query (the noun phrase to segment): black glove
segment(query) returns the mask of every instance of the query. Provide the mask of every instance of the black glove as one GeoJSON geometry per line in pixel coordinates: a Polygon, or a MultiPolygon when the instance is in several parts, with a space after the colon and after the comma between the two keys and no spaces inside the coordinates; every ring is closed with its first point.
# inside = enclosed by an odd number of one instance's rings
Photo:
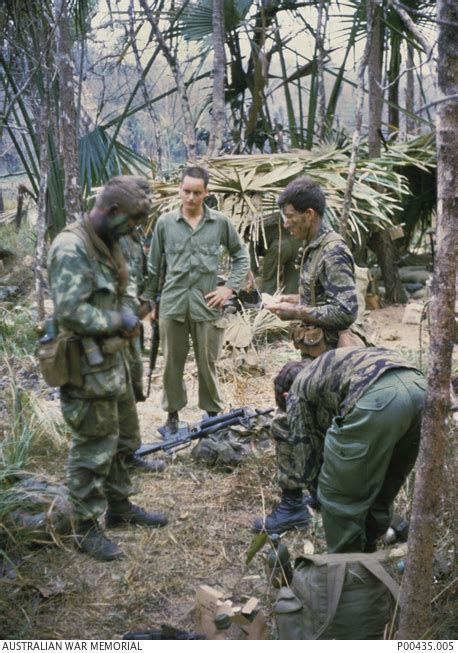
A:
{"type": "Polygon", "coordinates": [[[135,314],[123,312],[121,313],[122,329],[127,332],[131,332],[139,327],[139,318],[135,314]]]}

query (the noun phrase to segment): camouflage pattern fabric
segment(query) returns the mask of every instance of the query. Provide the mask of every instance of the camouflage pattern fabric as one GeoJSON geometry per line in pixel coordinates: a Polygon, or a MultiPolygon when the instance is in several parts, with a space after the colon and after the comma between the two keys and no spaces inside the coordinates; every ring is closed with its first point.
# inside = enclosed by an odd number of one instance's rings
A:
{"type": "Polygon", "coordinates": [[[342,348],[329,351],[310,362],[298,375],[292,385],[287,398],[287,420],[283,414],[274,420],[272,435],[277,442],[278,474],[280,486],[285,489],[293,489],[315,483],[322,465],[325,435],[335,417],[344,418],[360,398],[381,375],[393,368],[416,369],[397,353],[386,348],[342,348]]]}
{"type": "MultiPolygon", "coordinates": [[[[138,429],[135,404],[128,372],[125,350],[103,355],[103,362],[91,366],[85,355],[81,355],[81,367],[85,387],[79,388],[69,385],[61,387],[62,415],[72,431],[72,445],[69,458],[68,479],[71,500],[77,517],[83,519],[98,517],[105,510],[106,498],[116,500],[124,499],[131,491],[129,476],[123,462],[123,453],[119,446],[120,427],[129,424],[138,429]]],[[[53,241],[48,258],[48,273],[59,329],[70,331],[81,337],[93,337],[101,348],[104,338],[118,334],[121,324],[120,311],[132,310],[126,293],[127,275],[122,272],[125,261],[118,246],[111,252],[95,234],[90,221],[86,218],[62,231],[53,241]]]]}
{"type": "Polygon", "coordinates": [[[326,343],[332,348],[336,346],[338,338],[338,331],[348,328],[355,321],[358,311],[354,262],[350,250],[342,238],[326,244],[320,255],[320,245],[328,233],[335,233],[327,223],[323,222],[317,236],[305,247],[300,274],[299,285],[300,303],[309,307],[309,316],[315,320],[313,325],[320,327],[324,330],[326,343]],[[315,265],[314,259],[316,255],[320,256],[314,287],[316,302],[314,307],[310,274],[311,267],[315,265]]]}
{"type": "Polygon", "coordinates": [[[129,474],[124,461],[124,452],[119,441],[120,429],[126,415],[131,416],[136,409],[131,387],[127,386],[126,392],[118,397],[88,401],[74,397],[63,389],[61,400],[62,412],[65,420],[72,430],[72,442],[69,455],[67,471],[67,482],[74,511],[77,520],[96,519],[105,511],[108,503],[121,501],[128,497],[132,491],[129,474]]]}
{"type": "MultiPolygon", "coordinates": [[[[126,260],[129,274],[129,278],[126,290],[127,300],[131,308],[132,312],[137,313],[140,306],[140,302],[139,298],[145,285],[145,271],[146,261],[140,241],[135,235],[130,236],[124,236],[120,238],[119,245],[126,260]]],[[[126,353],[126,357],[136,400],[142,398],[143,394],[143,363],[141,351],[140,337],[130,340],[126,353]]],[[[139,441],[139,434],[132,433],[133,442],[139,441]]],[[[129,436],[127,433],[122,436],[128,440],[129,436]]],[[[131,452],[135,451],[134,447],[131,452]]]]}
{"type": "Polygon", "coordinates": [[[278,415],[272,425],[272,433],[277,445],[278,480],[281,487],[290,490],[311,486],[317,487],[329,552],[365,551],[388,528],[392,514],[392,503],[416,460],[420,439],[422,410],[427,382],[421,373],[395,352],[380,348],[341,348],[323,354],[305,367],[294,380],[287,398],[287,413],[278,415]]]}

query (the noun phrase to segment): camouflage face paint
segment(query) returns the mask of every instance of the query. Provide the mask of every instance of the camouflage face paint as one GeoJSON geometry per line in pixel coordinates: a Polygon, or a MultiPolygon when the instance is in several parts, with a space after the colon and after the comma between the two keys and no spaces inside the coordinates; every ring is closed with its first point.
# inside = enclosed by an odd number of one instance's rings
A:
{"type": "Polygon", "coordinates": [[[123,214],[118,214],[108,220],[107,226],[109,230],[111,236],[114,240],[118,240],[122,236],[130,234],[134,231],[135,225],[133,221],[130,216],[123,214]]]}

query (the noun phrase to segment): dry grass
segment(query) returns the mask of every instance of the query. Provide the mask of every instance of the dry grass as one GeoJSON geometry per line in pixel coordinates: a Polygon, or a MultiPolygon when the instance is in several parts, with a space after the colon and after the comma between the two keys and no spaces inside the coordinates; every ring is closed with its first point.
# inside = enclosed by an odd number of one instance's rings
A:
{"type": "MultiPolygon", "coordinates": [[[[133,501],[147,509],[165,511],[169,517],[169,526],[159,530],[133,528],[111,531],[125,553],[125,558],[111,563],[98,562],[76,552],[69,541],[53,546],[9,551],[16,574],[0,575],[0,638],[34,639],[49,638],[111,639],[121,637],[125,631],[150,629],[164,623],[196,631],[195,592],[199,585],[206,584],[221,590],[237,604],[254,595],[261,600],[262,609],[272,626],[271,610],[276,591],[272,589],[265,571],[262,553],[255,556],[250,565],[246,566],[246,557],[252,537],[250,526],[253,517],[270,508],[279,496],[275,481],[275,458],[272,450],[257,452],[230,473],[194,462],[186,451],[175,456],[162,475],[137,474],[133,477],[136,491],[133,501]]],[[[230,357],[220,362],[226,408],[237,406],[267,407],[273,405],[272,379],[285,362],[297,356],[289,343],[277,341],[260,350],[258,375],[237,371],[230,357]]],[[[54,433],[46,460],[42,439],[38,444],[39,466],[55,482],[63,482],[68,441],[58,428],[54,433]]],[[[153,377],[153,388],[151,398],[139,406],[144,441],[152,440],[164,417],[160,404],[161,367],[153,377]]],[[[321,522],[317,514],[309,531],[289,533],[285,540],[293,558],[304,552],[304,539],[317,553],[325,549],[321,522]]],[[[452,613],[450,579],[446,572],[436,580],[436,595],[443,591],[436,601],[438,631],[444,633],[452,613]]],[[[191,358],[185,370],[190,402],[180,418],[192,422],[202,417],[197,408],[195,366],[191,358]]],[[[444,505],[440,549],[447,557],[452,542],[450,506],[448,500],[444,505]]],[[[54,424],[58,414],[58,402],[40,400],[36,412],[45,425],[49,417],[54,424]]],[[[401,493],[398,504],[404,515],[409,508],[411,484],[401,493]]]]}

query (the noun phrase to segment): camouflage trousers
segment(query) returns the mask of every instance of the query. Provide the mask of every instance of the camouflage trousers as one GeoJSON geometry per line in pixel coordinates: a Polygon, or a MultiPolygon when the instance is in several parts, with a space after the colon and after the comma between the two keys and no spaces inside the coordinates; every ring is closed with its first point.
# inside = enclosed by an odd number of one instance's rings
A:
{"type": "Polygon", "coordinates": [[[68,459],[67,480],[70,497],[77,520],[97,518],[105,511],[107,504],[121,501],[133,493],[128,471],[124,459],[125,455],[131,453],[140,445],[139,426],[132,386],[128,381],[126,392],[114,398],[86,399],[74,398],[63,390],[61,400],[63,416],[72,431],[72,441],[68,459]]]}
{"type": "Polygon", "coordinates": [[[392,516],[392,504],[414,464],[418,453],[426,381],[416,370],[404,369],[388,370],[369,388],[345,417],[335,417],[323,440],[313,434],[290,434],[286,424],[278,425],[276,434],[279,484],[284,489],[304,488],[305,471],[312,456],[323,460],[318,478],[318,494],[329,553],[363,551],[388,529],[392,516]]]}

